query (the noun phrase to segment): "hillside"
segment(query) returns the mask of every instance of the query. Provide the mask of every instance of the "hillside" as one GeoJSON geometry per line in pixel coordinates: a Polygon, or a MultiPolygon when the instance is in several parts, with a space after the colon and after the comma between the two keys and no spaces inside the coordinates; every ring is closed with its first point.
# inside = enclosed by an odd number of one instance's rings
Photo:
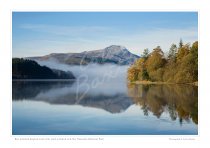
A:
{"type": "Polygon", "coordinates": [[[30,60],[17,58],[13,58],[12,61],[12,78],[15,79],[75,79],[74,75],[70,72],[60,71],[62,70],[51,69],[45,66],[40,66],[37,62],[30,60]]]}

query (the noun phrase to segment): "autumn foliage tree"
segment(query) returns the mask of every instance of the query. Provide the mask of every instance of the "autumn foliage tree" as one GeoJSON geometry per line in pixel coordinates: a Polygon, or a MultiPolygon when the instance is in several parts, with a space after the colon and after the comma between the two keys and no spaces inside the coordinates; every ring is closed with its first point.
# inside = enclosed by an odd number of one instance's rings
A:
{"type": "Polygon", "coordinates": [[[152,53],[150,53],[148,58],[146,62],[146,68],[148,72],[150,79],[150,80],[155,81],[162,81],[163,70],[164,64],[165,66],[166,61],[164,57],[164,54],[161,48],[159,47],[161,46],[157,46],[157,47],[153,49],[152,53]]]}
{"type": "Polygon", "coordinates": [[[153,81],[165,82],[180,83],[189,83],[193,82],[198,81],[198,43],[197,41],[192,44],[192,46],[189,45],[191,44],[183,44],[182,40],[180,40],[179,47],[178,47],[174,44],[172,44],[169,50],[168,55],[169,56],[165,56],[160,46],[156,46],[150,54],[148,49],[145,49],[140,59],[136,60],[136,61],[128,70],[128,80],[131,81],[142,81],[146,80],[153,81]]]}

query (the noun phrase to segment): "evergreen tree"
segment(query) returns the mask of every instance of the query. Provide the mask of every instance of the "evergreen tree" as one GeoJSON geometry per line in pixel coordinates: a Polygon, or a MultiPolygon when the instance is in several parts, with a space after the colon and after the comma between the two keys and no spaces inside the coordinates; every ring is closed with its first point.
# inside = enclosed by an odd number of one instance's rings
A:
{"type": "Polygon", "coordinates": [[[179,46],[179,48],[182,48],[183,47],[183,43],[182,39],[180,39],[179,46]]]}
{"type": "Polygon", "coordinates": [[[176,59],[177,47],[175,44],[172,44],[169,51],[168,56],[168,60],[172,62],[175,62],[176,59]]]}
{"type": "Polygon", "coordinates": [[[149,55],[149,51],[147,47],[145,50],[144,48],[143,54],[141,56],[142,58],[147,59],[149,55]]]}

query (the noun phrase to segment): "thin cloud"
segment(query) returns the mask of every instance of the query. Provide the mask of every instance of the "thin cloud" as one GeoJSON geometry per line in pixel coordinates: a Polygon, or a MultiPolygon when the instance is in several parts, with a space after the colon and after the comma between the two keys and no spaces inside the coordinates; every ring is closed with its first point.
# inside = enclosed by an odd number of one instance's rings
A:
{"type": "Polygon", "coordinates": [[[56,35],[73,36],[77,35],[81,35],[97,33],[104,33],[108,31],[111,31],[111,28],[102,26],[59,26],[55,25],[37,24],[23,24],[19,26],[19,28],[24,29],[35,31],[43,32],[44,33],[48,33],[56,35]]]}
{"type": "Polygon", "coordinates": [[[181,37],[183,39],[184,43],[191,43],[197,40],[198,40],[198,33],[197,28],[190,27],[192,28],[176,29],[154,28],[155,29],[147,30],[139,30],[134,33],[136,34],[132,33],[124,34],[124,36],[120,35],[115,36],[111,36],[109,40],[114,41],[118,44],[120,44],[124,43],[124,44],[127,48],[133,50],[130,52],[132,52],[139,55],[143,50],[143,49],[148,48],[151,50],[157,46],[161,46],[165,53],[166,52],[169,50],[169,49],[172,43],[178,44],[178,43],[181,37]]]}
{"type": "Polygon", "coordinates": [[[157,46],[160,45],[164,52],[168,51],[172,43],[178,44],[181,37],[185,43],[192,42],[198,40],[198,31],[197,27],[179,28],[154,28],[150,29],[140,28],[135,30],[132,28],[128,31],[123,31],[118,28],[114,28],[101,26],[62,26],[39,24],[24,24],[20,26],[20,28],[34,31],[38,31],[44,33],[48,33],[54,35],[55,37],[48,38],[49,36],[45,39],[30,39],[23,43],[22,44],[18,43],[20,45],[15,47],[23,49],[27,48],[28,54],[31,50],[30,56],[33,56],[34,52],[31,51],[35,50],[36,50],[37,55],[47,54],[55,52],[80,52],[84,51],[101,49],[113,44],[122,45],[126,47],[133,53],[139,55],[142,53],[143,49],[148,48],[151,50],[157,46]],[[59,38],[56,36],[62,36],[59,38]]]}

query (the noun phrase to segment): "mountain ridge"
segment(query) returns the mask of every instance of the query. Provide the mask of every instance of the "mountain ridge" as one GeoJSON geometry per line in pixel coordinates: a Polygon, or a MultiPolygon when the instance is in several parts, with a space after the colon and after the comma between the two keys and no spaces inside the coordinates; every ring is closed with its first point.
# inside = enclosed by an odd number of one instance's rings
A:
{"type": "Polygon", "coordinates": [[[27,57],[27,59],[35,60],[39,60],[43,61],[52,59],[56,60],[61,63],[72,65],[86,65],[90,63],[95,63],[102,64],[109,63],[121,65],[128,65],[132,64],[135,60],[139,58],[140,57],[130,52],[126,47],[118,45],[111,45],[103,49],[94,50],[90,51],[85,51],[78,53],[52,53],[44,56],[34,57],[27,57]]]}

